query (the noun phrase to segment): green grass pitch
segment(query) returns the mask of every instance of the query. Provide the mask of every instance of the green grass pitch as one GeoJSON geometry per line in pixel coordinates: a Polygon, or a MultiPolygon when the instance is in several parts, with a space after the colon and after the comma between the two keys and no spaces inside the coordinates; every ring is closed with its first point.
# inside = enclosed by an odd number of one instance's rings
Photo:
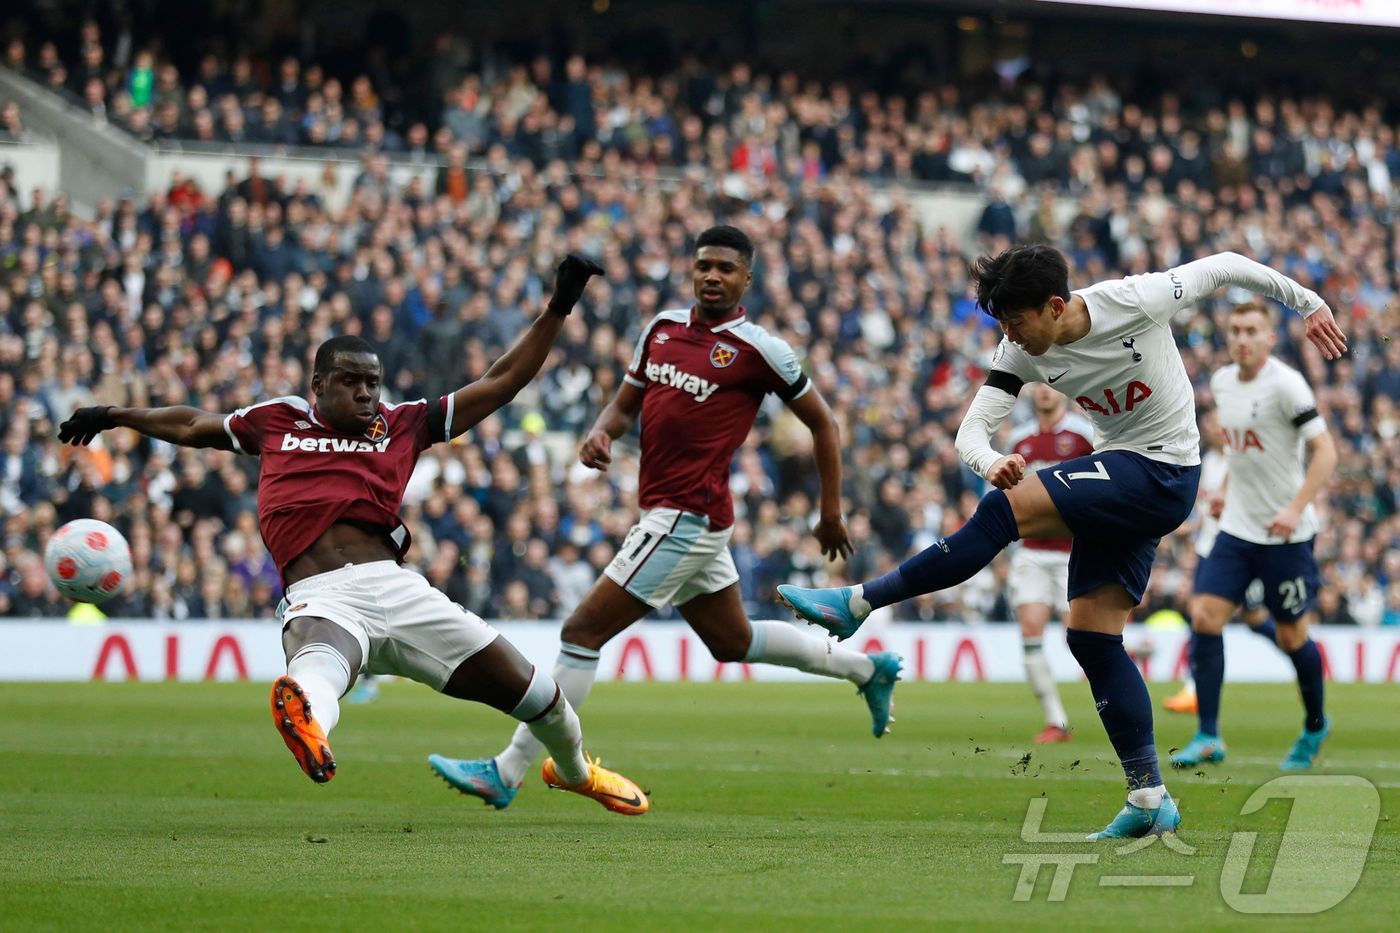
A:
{"type": "MultiPolygon", "coordinates": [[[[434,779],[423,760],[431,752],[475,756],[498,750],[512,726],[504,715],[440,697],[412,683],[389,683],[372,706],[346,706],[333,742],[341,772],[330,786],[315,786],[301,774],[270,725],[264,684],[0,685],[0,923],[2,929],[270,929],[289,926],[373,929],[583,929],[1044,928],[1239,928],[1261,924],[1351,930],[1390,928],[1400,908],[1396,813],[1400,813],[1400,692],[1391,686],[1328,686],[1334,732],[1321,771],[1364,776],[1381,788],[1381,814],[1360,883],[1341,904],[1315,917],[1257,917],[1234,912],[1222,898],[1220,878],[1233,830],[1260,833],[1243,892],[1263,892],[1290,812],[1287,799],[1241,817],[1246,798],[1269,778],[1300,724],[1296,690],[1288,685],[1227,685],[1223,723],[1232,758],[1219,768],[1167,776],[1186,818],[1178,839],[1197,849],[1189,856],[1159,844],[1123,855],[1111,844],[1026,844],[1021,828],[1031,800],[1045,796],[1042,832],[1091,831],[1105,823],[1123,802],[1122,780],[1083,683],[1062,687],[1078,734],[1071,744],[1041,749],[1027,742],[1039,724],[1035,703],[1023,685],[915,684],[900,687],[893,735],[872,740],[864,707],[848,686],[832,684],[601,684],[582,711],[591,749],[652,791],[653,811],[641,818],[619,817],[580,797],[547,790],[534,773],[510,810],[493,812],[434,779]],[[1015,900],[1020,867],[1003,859],[1044,852],[1095,855],[1075,870],[1061,900],[1052,900],[1052,867],[1043,867],[1029,900],[1015,900]],[[1191,876],[1190,886],[1104,886],[1101,878],[1191,876]]],[[[1188,740],[1195,721],[1159,711],[1156,736],[1161,753],[1188,740]]]]}

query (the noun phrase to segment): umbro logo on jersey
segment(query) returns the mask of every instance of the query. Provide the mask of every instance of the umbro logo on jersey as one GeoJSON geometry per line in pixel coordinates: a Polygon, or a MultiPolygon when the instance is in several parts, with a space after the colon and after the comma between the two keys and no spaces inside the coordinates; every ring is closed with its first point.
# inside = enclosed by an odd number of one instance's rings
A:
{"type": "Polygon", "coordinates": [[[738,357],[738,349],[724,342],[717,342],[713,347],[710,354],[710,361],[716,368],[726,368],[738,357]]]}
{"type": "Polygon", "coordinates": [[[358,453],[385,452],[391,439],[386,436],[376,442],[348,437],[323,437],[319,438],[299,437],[289,432],[284,435],[280,447],[281,451],[286,452],[297,450],[310,453],[322,453],[337,452],[358,453]]]}
{"type": "Polygon", "coordinates": [[[299,429],[304,430],[309,430],[311,426],[308,422],[300,420],[294,421],[294,426],[299,429]]]}
{"type": "Polygon", "coordinates": [[[1048,384],[1053,384],[1068,373],[1068,369],[1059,374],[1048,378],[1048,384]]]}
{"type": "Polygon", "coordinates": [[[659,345],[665,343],[669,338],[669,334],[665,332],[660,332],[655,338],[655,343],[659,345]]]}
{"type": "Polygon", "coordinates": [[[678,369],[674,364],[660,364],[653,362],[648,362],[645,368],[645,376],[651,381],[664,386],[670,386],[693,396],[697,402],[704,402],[719,388],[718,384],[678,369]]]}

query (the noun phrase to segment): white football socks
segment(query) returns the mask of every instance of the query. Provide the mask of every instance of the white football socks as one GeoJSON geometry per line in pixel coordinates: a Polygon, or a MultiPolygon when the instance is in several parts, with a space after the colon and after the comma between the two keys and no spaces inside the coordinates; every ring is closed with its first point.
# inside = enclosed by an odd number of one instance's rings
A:
{"type": "Polygon", "coordinates": [[[349,664],[340,652],[327,644],[309,644],[301,648],[287,664],[287,674],[294,679],[304,692],[311,706],[312,716],[328,736],[340,718],[339,699],[347,690],[350,682],[349,664]]]}
{"type": "Polygon", "coordinates": [[[536,741],[547,749],[554,760],[556,773],[567,784],[573,785],[586,781],[589,775],[589,766],[583,753],[581,727],[577,716],[554,679],[536,667],[524,696],[510,714],[521,721],[521,727],[529,730],[536,741]]]}
{"type": "MultiPolygon", "coordinates": [[[[596,677],[599,655],[599,651],[563,642],[553,672],[553,679],[572,708],[578,708],[587,697],[596,677]]],[[[496,758],[497,768],[504,782],[511,786],[521,784],[525,774],[537,758],[544,745],[529,724],[523,722],[517,727],[509,745],[496,758]]],[[[556,766],[560,764],[559,757],[555,755],[556,766]]]]}
{"type": "Polygon", "coordinates": [[[1032,691],[1042,705],[1046,723],[1068,729],[1067,717],[1058,693],[1058,688],[1042,648],[1041,638],[1023,638],[1024,660],[1028,683],[1032,691]]]}
{"type": "Polygon", "coordinates": [[[1166,794],[1166,789],[1164,783],[1150,788],[1139,788],[1128,792],[1128,802],[1136,806],[1151,810],[1161,806],[1166,794]]]}
{"type": "Polygon", "coordinates": [[[848,601],[848,606],[855,617],[859,620],[863,620],[869,616],[873,610],[873,606],[863,597],[863,584],[856,584],[851,589],[851,595],[848,601]]]}
{"type": "Polygon", "coordinates": [[[799,626],[778,620],[756,620],[751,623],[752,637],[744,662],[759,662],[794,668],[810,673],[845,679],[860,686],[868,682],[874,674],[874,664],[870,657],[839,645],[832,640],[805,631],[799,626]]]}

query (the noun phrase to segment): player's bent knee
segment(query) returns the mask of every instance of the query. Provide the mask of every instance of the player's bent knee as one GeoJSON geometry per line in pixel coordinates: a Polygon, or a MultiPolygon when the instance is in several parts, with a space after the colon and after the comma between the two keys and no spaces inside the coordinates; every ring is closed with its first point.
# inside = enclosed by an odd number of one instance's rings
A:
{"type": "Polygon", "coordinates": [[[282,641],[285,657],[289,661],[305,646],[313,644],[327,645],[339,652],[346,661],[353,679],[364,664],[363,652],[358,639],[344,628],[329,619],[312,616],[300,616],[287,621],[282,633],[282,641]]]}
{"type": "Polygon", "coordinates": [[[601,620],[577,610],[565,620],[561,630],[561,641],[589,649],[600,650],[609,639],[610,634],[601,620]]]}
{"type": "Polygon", "coordinates": [[[1309,635],[1308,628],[1305,622],[1300,621],[1291,624],[1285,623],[1276,626],[1276,642],[1282,650],[1290,653],[1299,649],[1307,642],[1309,635]]]}
{"type": "Polygon", "coordinates": [[[1190,602],[1191,623],[1193,631],[1204,634],[1221,634],[1234,611],[1235,606],[1222,598],[1211,596],[1198,596],[1190,602]]]}

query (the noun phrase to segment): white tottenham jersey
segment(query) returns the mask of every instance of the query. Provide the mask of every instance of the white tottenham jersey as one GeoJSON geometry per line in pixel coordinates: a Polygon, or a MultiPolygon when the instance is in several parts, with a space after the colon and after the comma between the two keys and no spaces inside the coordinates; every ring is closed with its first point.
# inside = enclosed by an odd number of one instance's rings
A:
{"type": "Polygon", "coordinates": [[[1327,432],[1326,424],[1318,414],[1313,392],[1300,373],[1271,356],[1253,380],[1241,381],[1238,365],[1230,365],[1214,373],[1210,382],[1220,425],[1226,436],[1228,473],[1225,507],[1220,520],[1220,531],[1256,544],[1296,543],[1312,539],[1317,534],[1317,518],[1311,503],[1303,511],[1294,534],[1285,542],[1267,532],[1268,523],[1293,499],[1304,481],[1304,442],[1327,432]]]}
{"type": "MultiPolygon", "coordinates": [[[[1268,267],[1234,253],[1220,253],[1170,270],[1103,282],[1075,292],[1085,300],[1091,321],[1089,333],[1070,344],[1052,346],[1041,356],[1032,356],[1004,337],[994,354],[987,386],[1006,388],[1013,397],[1024,382],[1046,382],[1076,401],[1096,428],[1096,450],[1127,450],[1165,463],[1187,466],[1200,463],[1193,390],[1169,326],[1173,315],[1229,283],[1273,298],[1307,316],[1325,304],[1318,295],[1268,267]]],[[[966,459],[981,474],[991,466],[985,454],[966,459]]]]}

